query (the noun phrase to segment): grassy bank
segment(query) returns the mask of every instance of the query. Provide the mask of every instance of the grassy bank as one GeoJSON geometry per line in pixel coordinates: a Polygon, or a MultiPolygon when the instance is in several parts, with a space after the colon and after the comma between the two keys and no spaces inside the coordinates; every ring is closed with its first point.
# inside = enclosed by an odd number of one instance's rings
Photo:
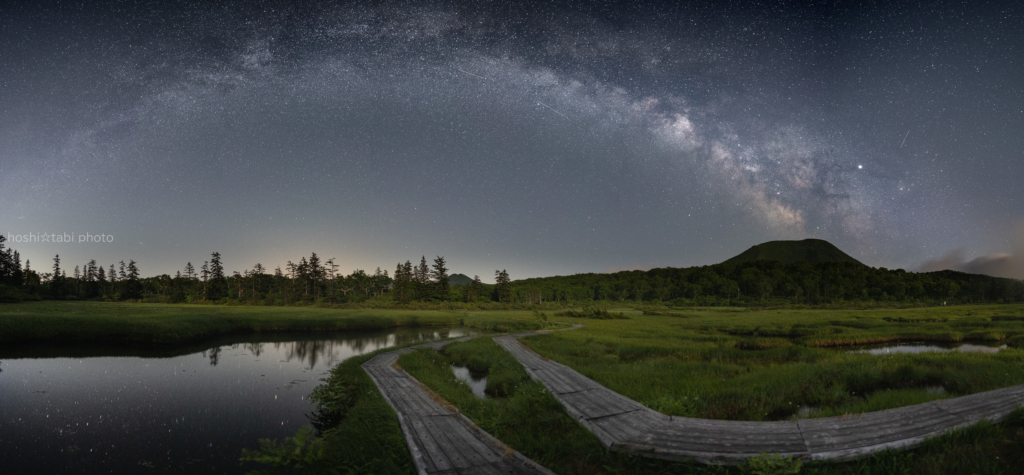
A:
{"type": "Polygon", "coordinates": [[[0,305],[0,343],[53,341],[66,342],[84,342],[105,341],[112,342],[177,344],[230,334],[279,332],[368,330],[410,326],[464,326],[478,329],[503,331],[540,328],[544,323],[531,311],[503,311],[479,312],[424,310],[332,309],[305,307],[220,306],[129,303],[44,301],[0,305]]]}
{"type": "Polygon", "coordinates": [[[1024,383],[1024,350],[1016,348],[1024,334],[1024,306],[998,306],[858,311],[738,311],[725,309],[665,310],[654,316],[623,308],[624,319],[576,319],[566,316],[557,318],[586,323],[588,328],[526,338],[523,342],[542,355],[568,365],[612,389],[657,410],[673,415],[730,420],[781,420],[808,415],[816,417],[873,411],[964,395],[1024,383]],[[1011,346],[994,354],[961,352],[875,355],[851,351],[848,345],[888,341],[972,342],[1011,346]]]}
{"type": "Polygon", "coordinates": [[[389,348],[345,360],[333,368],[320,386],[315,389],[310,399],[316,405],[311,417],[313,427],[302,428],[296,436],[280,441],[263,439],[259,450],[245,451],[243,460],[263,463],[267,469],[255,473],[292,473],[299,468],[306,473],[384,474],[414,474],[415,470],[395,413],[377,389],[372,380],[361,367],[362,363],[383,352],[392,351],[397,348],[389,348]]]}
{"type": "MultiPolygon", "coordinates": [[[[559,474],[643,474],[674,473],[710,474],[789,473],[797,472],[758,472],[753,466],[725,467],[670,462],[631,456],[606,450],[592,434],[573,420],[543,386],[531,380],[516,361],[489,338],[485,337],[462,343],[453,343],[439,352],[424,350],[404,355],[399,360],[400,366],[458,408],[469,418],[500,440],[559,474]],[[454,363],[487,373],[487,400],[474,396],[468,385],[454,377],[450,368],[454,363]]],[[[1016,473],[1024,469],[1024,456],[1018,449],[1024,442],[1024,412],[1019,411],[1001,424],[981,424],[929,441],[916,450],[883,452],[862,460],[845,464],[813,463],[804,464],[799,473],[830,475],[865,474],[893,474],[1016,473]]]]}

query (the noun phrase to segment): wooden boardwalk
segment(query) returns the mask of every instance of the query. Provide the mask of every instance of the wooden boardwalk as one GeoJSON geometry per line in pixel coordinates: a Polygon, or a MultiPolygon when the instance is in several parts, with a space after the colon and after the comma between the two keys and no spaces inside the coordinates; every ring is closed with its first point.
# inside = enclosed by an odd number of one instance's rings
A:
{"type": "Polygon", "coordinates": [[[493,338],[496,342],[517,358],[533,379],[542,382],[576,419],[595,434],[606,447],[645,456],[672,460],[693,459],[703,463],[734,464],[764,453],[788,455],[803,459],[843,461],[888,449],[913,447],[927,438],[942,435],[953,429],[972,425],[982,420],[998,421],[1018,407],[1024,406],[1024,385],[1017,386],[971,395],[882,411],[847,416],[772,422],[753,422],[714,420],[667,416],[646,407],[601,385],[566,366],[542,357],[518,342],[516,338],[536,334],[524,333],[493,338]]]}
{"type": "Polygon", "coordinates": [[[458,474],[462,475],[491,474],[535,474],[554,475],[550,471],[508,447],[478,427],[467,418],[428,390],[418,381],[395,366],[398,357],[417,348],[432,348],[436,350],[455,341],[467,340],[462,339],[435,342],[380,354],[364,363],[362,367],[369,374],[384,397],[395,410],[409,449],[419,474],[458,474]]]}

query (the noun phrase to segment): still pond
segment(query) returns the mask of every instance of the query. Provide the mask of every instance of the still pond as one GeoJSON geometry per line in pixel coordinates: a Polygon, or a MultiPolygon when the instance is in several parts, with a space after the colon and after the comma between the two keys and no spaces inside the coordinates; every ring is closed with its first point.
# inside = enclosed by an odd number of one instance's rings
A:
{"type": "Polygon", "coordinates": [[[0,349],[0,459],[3,473],[242,473],[260,466],[238,462],[243,448],[256,448],[258,438],[284,439],[310,423],[306,416],[314,410],[307,397],[329,369],[346,358],[384,348],[413,342],[463,336],[460,329],[402,329],[375,332],[253,335],[212,341],[200,346],[164,348],[89,345],[59,345],[5,346],[0,349]]]}

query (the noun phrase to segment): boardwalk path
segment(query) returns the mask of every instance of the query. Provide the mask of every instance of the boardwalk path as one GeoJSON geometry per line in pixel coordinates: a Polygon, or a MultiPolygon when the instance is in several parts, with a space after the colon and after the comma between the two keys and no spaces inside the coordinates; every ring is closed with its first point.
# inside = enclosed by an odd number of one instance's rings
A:
{"type": "Polygon", "coordinates": [[[952,429],[969,426],[985,419],[996,422],[1024,403],[1024,385],[883,411],[847,416],[772,422],[752,422],[713,420],[666,416],[648,408],[599,384],[566,366],[539,356],[515,340],[536,333],[524,333],[493,338],[496,342],[516,357],[524,366],[532,378],[543,383],[574,417],[595,434],[606,447],[651,457],[673,460],[692,458],[705,463],[739,463],[748,458],[764,453],[774,453],[815,460],[847,460],[882,450],[915,446],[927,438],[941,435],[952,429]]]}
{"type": "Polygon", "coordinates": [[[463,339],[435,342],[380,354],[361,365],[373,380],[384,397],[395,410],[411,454],[419,474],[535,474],[554,475],[550,471],[508,447],[478,427],[462,414],[449,409],[450,405],[440,403],[416,380],[405,372],[393,367],[399,356],[412,351],[416,348],[432,348],[436,350],[455,341],[467,340],[463,339]]]}

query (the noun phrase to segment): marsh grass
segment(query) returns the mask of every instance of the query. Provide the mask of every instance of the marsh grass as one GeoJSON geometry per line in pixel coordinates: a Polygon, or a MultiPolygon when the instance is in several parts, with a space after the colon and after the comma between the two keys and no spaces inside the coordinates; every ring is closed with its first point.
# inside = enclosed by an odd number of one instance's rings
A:
{"type": "Polygon", "coordinates": [[[304,307],[225,306],[134,303],[42,301],[0,305],[0,342],[58,341],[63,342],[112,342],[176,344],[229,334],[284,332],[303,332],[369,330],[401,327],[458,326],[487,331],[533,330],[553,326],[536,318],[531,311],[519,310],[478,312],[425,310],[338,309],[304,307]]]}
{"type": "Polygon", "coordinates": [[[560,474],[690,473],[694,470],[703,470],[697,464],[675,463],[637,457],[605,450],[594,435],[574,421],[540,383],[532,381],[518,362],[490,338],[484,337],[445,346],[441,351],[421,350],[401,356],[397,362],[401,367],[453,405],[487,432],[528,457],[560,474]],[[466,383],[456,378],[449,369],[452,364],[462,365],[474,358],[487,369],[488,382],[486,391],[491,397],[487,399],[476,398],[466,383]]]}
{"type": "Polygon", "coordinates": [[[602,309],[597,309],[586,308],[579,310],[569,309],[557,312],[553,315],[560,317],[566,317],[588,319],[608,320],[613,319],[629,319],[623,312],[615,313],[602,309]]]}
{"type": "Polygon", "coordinates": [[[665,315],[647,315],[637,310],[622,310],[631,320],[574,320],[586,323],[588,328],[521,339],[536,352],[570,366],[597,381],[656,410],[672,415],[731,420],[785,420],[797,417],[801,406],[820,408],[813,418],[887,409],[980,392],[1024,383],[1024,351],[1014,347],[1024,342],[1024,321],[1009,317],[1024,316],[1024,306],[1003,306],[863,311],[769,311],[721,312],[710,309],[690,312],[688,319],[665,315]],[[994,354],[960,352],[876,355],[848,351],[849,345],[910,340],[948,342],[1006,342],[1009,348],[994,354]]]}
{"type": "MultiPolygon", "coordinates": [[[[748,465],[736,467],[708,466],[685,462],[671,462],[637,457],[605,449],[592,434],[573,420],[543,386],[531,380],[515,359],[487,337],[460,343],[453,343],[441,351],[423,350],[404,355],[399,360],[399,365],[488,432],[525,455],[560,474],[734,474],[767,473],[769,454],[748,465]],[[484,400],[475,397],[467,385],[453,376],[448,367],[474,357],[485,362],[489,370],[488,379],[499,377],[506,381],[506,393],[484,400]]],[[[827,475],[908,474],[1017,473],[1024,469],[1024,456],[1019,449],[1024,443],[1024,411],[1017,411],[1000,424],[983,423],[925,442],[919,449],[882,452],[861,460],[839,464],[818,462],[804,463],[798,473],[827,475]]],[[[774,464],[786,469],[794,464],[774,464]]]]}

